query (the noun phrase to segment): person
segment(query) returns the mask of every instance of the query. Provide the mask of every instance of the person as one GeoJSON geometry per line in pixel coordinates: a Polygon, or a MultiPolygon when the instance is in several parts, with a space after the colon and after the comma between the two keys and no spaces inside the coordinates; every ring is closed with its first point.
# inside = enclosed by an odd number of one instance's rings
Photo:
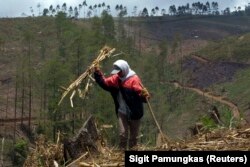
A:
{"type": "Polygon", "coordinates": [[[105,90],[111,93],[114,101],[116,114],[118,119],[119,135],[120,139],[119,144],[120,149],[126,150],[128,145],[130,149],[137,147],[137,138],[139,131],[140,121],[143,116],[144,111],[143,107],[143,103],[145,103],[148,101],[146,99],[150,97],[149,93],[146,88],[142,87],[141,80],[134,71],[133,71],[125,60],[118,60],[113,63],[113,69],[110,77],[105,77],[103,73],[97,65],[94,72],[94,77],[99,86],[105,90]],[[127,137],[130,132],[129,138],[127,137]]]}

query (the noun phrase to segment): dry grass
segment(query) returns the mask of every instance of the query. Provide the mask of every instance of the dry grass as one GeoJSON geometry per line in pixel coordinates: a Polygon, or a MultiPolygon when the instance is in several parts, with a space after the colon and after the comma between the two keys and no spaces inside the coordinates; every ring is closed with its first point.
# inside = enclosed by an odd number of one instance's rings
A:
{"type": "Polygon", "coordinates": [[[58,133],[58,138],[56,143],[53,143],[47,142],[44,136],[39,136],[39,137],[36,142],[36,147],[28,156],[23,166],[24,167],[37,167],[41,166],[45,167],[49,167],[56,166],[53,164],[59,162],[63,162],[64,158],[63,157],[63,144],[61,144],[59,136],[61,135],[59,134],[58,133]]]}

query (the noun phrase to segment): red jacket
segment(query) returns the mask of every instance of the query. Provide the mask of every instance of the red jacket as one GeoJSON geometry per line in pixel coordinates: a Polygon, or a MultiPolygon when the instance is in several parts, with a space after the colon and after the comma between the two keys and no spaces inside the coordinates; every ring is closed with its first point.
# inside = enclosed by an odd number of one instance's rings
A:
{"type": "Polygon", "coordinates": [[[116,112],[117,113],[118,112],[119,104],[117,100],[117,97],[120,90],[121,92],[123,97],[131,112],[130,114],[129,112],[130,119],[135,120],[136,120],[140,119],[143,115],[143,102],[147,102],[145,98],[141,96],[142,87],[140,78],[136,75],[134,75],[128,78],[122,82],[117,74],[107,77],[106,79],[101,71],[96,71],[94,74],[97,83],[105,90],[110,92],[113,98],[115,104],[116,112]]]}

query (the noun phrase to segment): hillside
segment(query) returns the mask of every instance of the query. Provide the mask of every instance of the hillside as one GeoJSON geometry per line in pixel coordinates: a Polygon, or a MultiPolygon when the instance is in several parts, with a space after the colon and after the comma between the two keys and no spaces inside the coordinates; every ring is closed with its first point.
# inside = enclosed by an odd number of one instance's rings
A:
{"type": "MultiPolygon", "coordinates": [[[[181,38],[184,45],[187,45],[188,48],[183,48],[183,53],[195,51],[200,49],[200,45],[209,41],[213,41],[220,40],[226,37],[243,34],[249,32],[249,17],[225,16],[182,16],[184,17],[172,16],[174,17],[145,18],[128,20],[128,25],[133,28],[129,32],[136,34],[138,40],[140,35],[145,43],[145,45],[148,44],[154,43],[158,41],[166,40],[170,42],[177,38],[181,38]]],[[[150,45],[146,46],[150,48],[150,45]]],[[[144,46],[143,44],[140,45],[144,46]]]]}
{"type": "MultiPolygon", "coordinates": [[[[51,17],[23,18],[0,18],[0,136],[6,138],[6,147],[13,148],[13,141],[18,144],[21,137],[32,144],[38,134],[44,134],[51,140],[56,139],[56,131],[60,131],[65,134],[65,138],[73,136],[88,116],[94,114],[99,124],[112,125],[114,129],[108,129],[105,134],[109,143],[117,144],[117,138],[115,134],[117,126],[112,98],[94,83],[88,95],[87,99],[83,101],[79,98],[75,97],[75,107],[71,109],[68,96],[61,106],[56,107],[62,93],[62,87],[66,87],[73,81],[88,67],[100,50],[105,44],[116,48],[118,54],[122,51],[123,55],[109,59],[101,64],[103,70],[108,74],[111,69],[113,61],[119,58],[126,59],[141,78],[144,84],[152,95],[150,102],[162,129],[171,139],[189,139],[193,134],[189,131],[198,123],[202,123],[205,130],[210,130],[219,126],[210,117],[211,107],[215,106],[218,110],[224,127],[246,125],[250,120],[249,97],[249,70],[250,26],[249,17],[243,16],[186,16],[134,18],[114,19],[114,23],[110,17],[78,20],[70,20],[62,16],[55,18],[51,17]],[[228,102],[236,106],[240,113],[239,118],[245,122],[233,120],[232,108],[228,102]],[[180,87],[175,87],[175,83],[180,83],[180,87]],[[203,92],[206,96],[202,95],[196,92],[203,92]]],[[[145,116],[142,122],[140,143],[151,146],[156,144],[158,132],[145,105],[145,116]]]]}
{"type": "MultiPolygon", "coordinates": [[[[165,17],[153,18],[148,18],[136,19],[135,25],[143,27],[143,32],[147,32],[146,36],[161,40],[165,38],[172,40],[176,34],[180,34],[183,39],[188,39],[196,37],[206,40],[218,40],[233,35],[239,35],[244,33],[249,32],[249,27],[248,16],[244,17],[230,16],[187,16],[179,17],[177,16],[169,17],[165,17]]],[[[133,25],[133,20],[132,23],[133,25]]]]}

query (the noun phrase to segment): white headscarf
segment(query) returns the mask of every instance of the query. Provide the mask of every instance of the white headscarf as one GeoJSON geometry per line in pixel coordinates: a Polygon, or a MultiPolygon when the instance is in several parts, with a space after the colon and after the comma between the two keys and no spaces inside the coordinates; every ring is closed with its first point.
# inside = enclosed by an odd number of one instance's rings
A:
{"type": "Polygon", "coordinates": [[[131,70],[129,65],[128,64],[125,60],[118,60],[114,62],[113,65],[119,67],[121,69],[123,76],[124,77],[120,77],[121,81],[124,81],[128,78],[136,74],[133,70],[131,70]]]}

